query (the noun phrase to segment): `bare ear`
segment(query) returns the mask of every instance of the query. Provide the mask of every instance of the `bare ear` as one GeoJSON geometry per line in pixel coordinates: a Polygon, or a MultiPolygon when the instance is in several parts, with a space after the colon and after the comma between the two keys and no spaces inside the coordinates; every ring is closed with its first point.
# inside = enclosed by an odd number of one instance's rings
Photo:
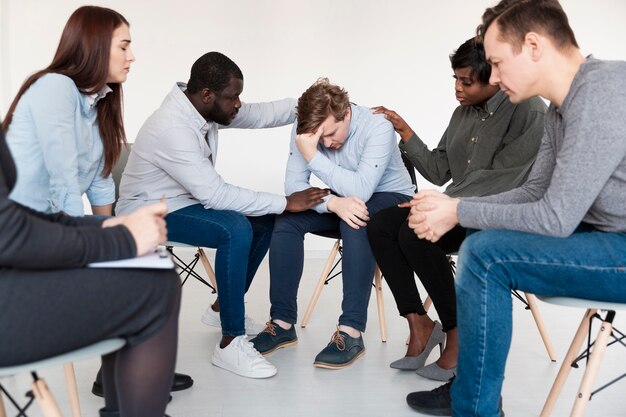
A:
{"type": "Polygon", "coordinates": [[[203,103],[208,105],[212,105],[214,100],[216,96],[214,92],[207,88],[203,88],[200,93],[201,93],[201,98],[203,103]]]}
{"type": "Polygon", "coordinates": [[[542,36],[535,32],[530,32],[525,35],[524,41],[524,45],[533,61],[537,61],[541,58],[543,51],[544,43],[547,39],[543,36],[542,36]]]}

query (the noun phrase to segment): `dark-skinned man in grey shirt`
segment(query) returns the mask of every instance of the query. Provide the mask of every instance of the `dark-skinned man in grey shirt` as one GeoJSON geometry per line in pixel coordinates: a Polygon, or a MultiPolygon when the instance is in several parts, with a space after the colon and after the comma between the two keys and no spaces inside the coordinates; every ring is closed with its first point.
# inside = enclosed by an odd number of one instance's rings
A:
{"type": "Polygon", "coordinates": [[[456,285],[458,315],[459,357],[457,378],[432,391],[408,394],[407,401],[411,407],[424,414],[493,417],[503,415],[500,397],[512,330],[510,289],[548,296],[570,297],[620,303],[626,303],[626,135],[623,125],[626,118],[626,61],[604,61],[582,55],[565,13],[558,2],[541,0],[514,1],[505,0],[485,12],[479,33],[484,36],[486,55],[492,66],[491,84],[499,85],[515,103],[537,95],[551,101],[546,117],[545,132],[537,158],[527,181],[520,187],[498,195],[479,198],[451,198],[435,191],[419,192],[413,200],[409,224],[420,238],[435,241],[458,223],[465,227],[482,230],[468,236],[461,248],[456,285]]]}

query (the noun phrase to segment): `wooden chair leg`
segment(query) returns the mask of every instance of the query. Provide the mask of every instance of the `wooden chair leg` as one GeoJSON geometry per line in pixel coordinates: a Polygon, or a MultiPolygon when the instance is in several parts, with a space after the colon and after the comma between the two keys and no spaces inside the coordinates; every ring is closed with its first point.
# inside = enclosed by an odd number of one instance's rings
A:
{"type": "Polygon", "coordinates": [[[52,395],[43,379],[37,379],[32,385],[32,390],[35,398],[40,407],[42,414],[46,417],[62,417],[60,410],[52,395]]]}
{"type": "Polygon", "coordinates": [[[525,297],[538,329],[543,342],[547,351],[549,357],[551,361],[555,362],[557,358],[552,344],[550,340],[544,323],[536,302],[536,297],[532,294],[528,293],[524,293],[525,297]]]}
{"type": "Polygon", "coordinates": [[[2,396],[3,396],[2,392],[0,392],[0,417],[7,417],[6,412],[5,406],[4,405],[2,396]]]}
{"type": "Polygon", "coordinates": [[[423,308],[427,313],[432,304],[432,300],[430,296],[428,295],[426,299],[423,304],[423,308]]]}
{"type": "Polygon", "coordinates": [[[207,257],[203,248],[198,248],[198,254],[206,272],[208,277],[211,284],[217,293],[217,285],[216,280],[215,273],[207,257]]]}
{"type": "Polygon", "coordinates": [[[571,371],[571,363],[578,357],[581,347],[585,340],[590,330],[590,319],[597,311],[593,309],[589,309],[585,313],[572,341],[548,396],[539,417],[549,417],[571,371]]]}
{"type": "Polygon", "coordinates": [[[377,264],[375,269],[374,276],[374,282],[376,294],[377,302],[379,324],[381,336],[381,339],[383,343],[387,341],[386,323],[384,307],[384,302],[383,298],[381,273],[380,269],[377,264]]]}
{"type": "Polygon", "coordinates": [[[78,393],[78,389],[75,374],[74,367],[72,363],[64,364],[64,370],[66,382],[67,392],[68,398],[70,405],[72,417],[81,417],[81,413],[78,393]]]}
{"type": "Polygon", "coordinates": [[[582,417],[586,407],[590,399],[591,393],[601,361],[602,361],[612,329],[612,324],[607,321],[603,321],[600,327],[600,330],[596,339],[585,370],[574,404],[570,417],[582,417]]]}
{"type": "Polygon", "coordinates": [[[323,287],[331,269],[338,252],[339,252],[340,240],[336,240],[334,245],[327,260],[317,285],[307,308],[303,319],[301,323],[302,328],[306,327],[310,319],[310,317],[321,293],[323,287]]]}

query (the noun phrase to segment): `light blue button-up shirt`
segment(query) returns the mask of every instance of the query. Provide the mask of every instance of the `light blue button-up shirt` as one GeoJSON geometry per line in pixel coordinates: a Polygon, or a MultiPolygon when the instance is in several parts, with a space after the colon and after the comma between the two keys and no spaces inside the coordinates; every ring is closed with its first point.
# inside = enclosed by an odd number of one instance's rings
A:
{"type": "Polygon", "coordinates": [[[81,93],[71,78],[63,75],[51,73],[41,77],[20,98],[7,133],[7,142],[17,166],[17,182],[10,198],[20,203],[42,212],[54,212],[63,211],[71,215],[79,216],[84,214],[82,196],[85,192],[91,204],[95,206],[109,205],[115,201],[115,186],[111,177],[101,178],[104,165],[103,148],[97,121],[97,100],[110,91],[108,87],[95,96],[81,93]]]}
{"type": "Polygon", "coordinates": [[[223,126],[203,118],[185,94],[186,84],[177,82],[160,106],[146,121],[140,130],[133,146],[121,180],[119,201],[116,206],[116,214],[127,214],[141,207],[164,198],[170,212],[195,204],[201,204],[207,209],[236,211],[248,216],[258,216],[270,213],[282,213],[286,206],[286,197],[265,192],[258,192],[227,183],[215,169],[218,145],[218,129],[229,128],[268,128],[282,126],[292,123],[295,119],[295,99],[286,99],[264,103],[244,103],[230,125],[223,126]]]}
{"type": "MultiPolygon", "coordinates": [[[[313,174],[323,182],[336,194],[343,197],[356,197],[367,202],[375,192],[393,192],[408,195],[413,195],[415,188],[411,181],[408,171],[403,163],[392,124],[381,115],[374,115],[371,109],[351,104],[352,113],[348,136],[342,147],[336,150],[331,150],[318,143],[317,153],[309,163],[302,157],[295,143],[297,122],[292,131],[285,181],[285,195],[310,188],[310,175],[313,174]]],[[[328,213],[327,202],[333,195],[325,197],[325,202],[314,207],[318,213],[328,213]]]]}

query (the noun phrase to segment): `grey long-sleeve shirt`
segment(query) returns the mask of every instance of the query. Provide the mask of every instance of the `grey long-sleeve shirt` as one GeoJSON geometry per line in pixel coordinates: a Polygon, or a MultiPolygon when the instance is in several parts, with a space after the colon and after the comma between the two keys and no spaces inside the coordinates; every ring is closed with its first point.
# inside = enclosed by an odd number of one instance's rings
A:
{"type": "Polygon", "coordinates": [[[527,181],[520,187],[504,193],[488,197],[461,199],[458,209],[459,222],[462,226],[480,229],[507,229],[563,237],[569,236],[581,222],[586,222],[603,231],[612,232],[626,232],[626,130],[624,126],[626,119],[626,61],[602,61],[590,57],[581,66],[560,108],[551,105],[546,116],[545,131],[538,156],[527,181]]]}
{"type": "Polygon", "coordinates": [[[286,198],[280,195],[250,190],[227,183],[215,169],[218,144],[218,128],[264,128],[281,126],[292,123],[295,119],[295,99],[287,99],[266,103],[243,104],[230,126],[223,126],[205,120],[194,107],[184,93],[186,85],[178,82],[173,88],[160,107],[149,117],[140,130],[131,151],[120,185],[120,198],[116,207],[116,214],[127,214],[142,206],[159,201],[164,195],[170,212],[200,203],[207,209],[232,210],[252,216],[283,212],[286,206],[286,198]]]}
{"type": "Polygon", "coordinates": [[[485,109],[459,106],[455,110],[437,148],[430,150],[415,133],[406,143],[400,143],[400,149],[411,161],[419,173],[431,183],[441,186],[452,180],[445,193],[453,197],[470,196],[483,196],[503,192],[520,185],[524,182],[536,157],[543,132],[544,116],[547,106],[540,98],[533,98],[518,104],[512,104],[504,92],[499,91],[487,101],[485,109]]]}

